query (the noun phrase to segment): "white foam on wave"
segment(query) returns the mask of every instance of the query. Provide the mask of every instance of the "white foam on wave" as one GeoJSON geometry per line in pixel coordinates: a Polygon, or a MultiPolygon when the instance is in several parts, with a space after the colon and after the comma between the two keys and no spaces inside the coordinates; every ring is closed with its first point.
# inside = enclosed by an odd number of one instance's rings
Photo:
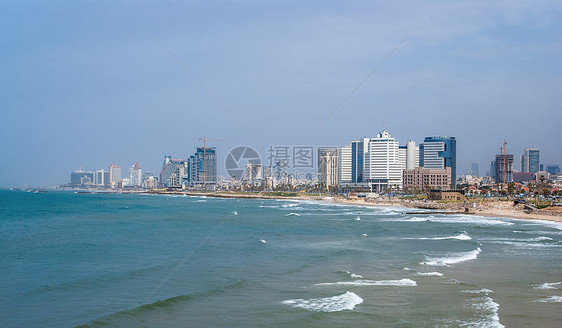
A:
{"type": "Polygon", "coordinates": [[[369,235],[365,233],[361,235],[364,237],[367,237],[369,235]]]}
{"type": "Polygon", "coordinates": [[[416,281],[409,279],[401,279],[399,280],[382,280],[378,281],[370,280],[363,280],[347,281],[331,283],[322,283],[314,284],[317,286],[330,286],[334,285],[353,286],[383,286],[406,287],[412,287],[417,286],[416,281]]]}
{"type": "Polygon", "coordinates": [[[325,298],[301,299],[294,299],[283,301],[282,303],[296,308],[300,308],[316,312],[337,312],[345,310],[353,310],[356,305],[363,303],[363,299],[353,292],[348,291],[343,294],[325,298]]]}
{"type": "Polygon", "coordinates": [[[442,237],[430,237],[412,238],[407,238],[407,239],[426,240],[471,240],[472,238],[464,232],[458,235],[442,237]]]}
{"type": "Polygon", "coordinates": [[[262,243],[266,243],[266,240],[262,239],[258,240],[262,243]]]}
{"type": "Polygon", "coordinates": [[[233,211],[232,214],[236,216],[237,214],[238,216],[238,212],[237,211],[233,211]]]}
{"type": "Polygon", "coordinates": [[[486,294],[493,293],[493,291],[485,288],[478,290],[463,290],[459,292],[464,293],[479,294],[483,293],[486,294]]]}
{"type": "Polygon", "coordinates": [[[477,290],[463,290],[459,292],[464,293],[473,294],[475,295],[473,299],[474,303],[470,306],[477,311],[475,321],[466,322],[462,322],[461,326],[466,327],[494,327],[500,328],[505,326],[500,323],[498,312],[499,308],[499,304],[494,301],[490,296],[494,291],[485,288],[477,290]]]}
{"type": "Polygon", "coordinates": [[[431,218],[431,222],[444,223],[467,224],[488,225],[514,225],[514,223],[506,221],[501,220],[497,218],[491,218],[480,216],[455,215],[454,215],[450,216],[435,217],[431,218]]]}
{"type": "Polygon", "coordinates": [[[291,213],[284,215],[287,216],[300,216],[300,214],[292,212],[291,213]]]}
{"type": "Polygon", "coordinates": [[[360,221],[361,219],[359,216],[355,218],[356,221],[360,221]]]}
{"type": "Polygon", "coordinates": [[[412,218],[404,219],[394,220],[392,221],[399,222],[431,222],[431,217],[413,217],[412,218]]]}
{"type": "Polygon", "coordinates": [[[348,271],[345,272],[350,275],[351,278],[361,278],[361,279],[364,277],[358,274],[355,274],[348,271]]]}
{"type": "Polygon", "coordinates": [[[432,258],[428,258],[426,261],[419,263],[423,265],[438,266],[449,266],[449,265],[477,259],[477,258],[481,251],[480,246],[476,250],[468,252],[462,253],[454,253],[448,256],[444,257],[432,258]]]}
{"type": "Polygon", "coordinates": [[[548,303],[562,303],[562,296],[551,296],[549,297],[537,300],[533,301],[535,302],[548,303]]]}
{"type": "Polygon", "coordinates": [[[545,283],[538,285],[532,288],[542,290],[549,290],[558,289],[556,286],[561,284],[562,282],[556,282],[552,283],[545,283]]]}
{"type": "Polygon", "coordinates": [[[200,200],[196,200],[196,202],[207,202],[207,200],[205,199],[198,199],[200,200]]]}
{"type": "Polygon", "coordinates": [[[416,275],[421,276],[435,276],[439,277],[443,276],[443,274],[439,272],[417,272],[416,275]]]}

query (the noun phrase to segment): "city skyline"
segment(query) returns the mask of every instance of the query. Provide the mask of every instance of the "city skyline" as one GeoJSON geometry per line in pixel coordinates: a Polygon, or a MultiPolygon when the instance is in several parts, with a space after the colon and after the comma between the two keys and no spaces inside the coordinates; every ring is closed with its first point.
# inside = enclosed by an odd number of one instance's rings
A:
{"type": "MultiPolygon", "coordinates": [[[[557,32],[561,27],[562,5],[548,2],[475,4],[471,2],[374,3],[314,2],[306,3],[202,2],[176,3],[166,6],[143,3],[77,3],[64,1],[56,4],[36,3],[2,3],[0,15],[5,27],[0,33],[5,47],[0,54],[3,77],[1,92],[3,154],[0,158],[0,187],[58,185],[68,181],[68,173],[81,167],[96,170],[115,162],[125,170],[136,162],[152,172],[158,172],[165,153],[184,157],[202,146],[196,141],[204,136],[225,140],[212,145],[222,155],[239,145],[250,145],[264,158],[269,145],[322,145],[344,147],[348,141],[374,136],[385,127],[402,146],[410,139],[420,144],[426,136],[455,136],[457,140],[457,175],[470,171],[472,162],[479,162],[482,176],[504,139],[508,141],[508,152],[518,160],[525,148],[539,148],[541,165],[561,164],[562,154],[559,146],[562,96],[556,87],[562,84],[562,38],[557,32]]],[[[226,175],[223,159],[219,159],[217,175],[226,175]]]]}

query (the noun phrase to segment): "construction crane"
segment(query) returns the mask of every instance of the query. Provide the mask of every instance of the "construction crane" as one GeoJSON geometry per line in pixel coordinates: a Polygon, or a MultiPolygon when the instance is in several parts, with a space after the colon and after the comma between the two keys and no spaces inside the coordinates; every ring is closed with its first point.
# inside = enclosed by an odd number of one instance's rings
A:
{"type": "Polygon", "coordinates": [[[203,187],[205,191],[206,189],[206,141],[224,141],[221,139],[214,139],[203,137],[204,138],[199,138],[200,142],[201,140],[204,142],[203,153],[203,187]]]}

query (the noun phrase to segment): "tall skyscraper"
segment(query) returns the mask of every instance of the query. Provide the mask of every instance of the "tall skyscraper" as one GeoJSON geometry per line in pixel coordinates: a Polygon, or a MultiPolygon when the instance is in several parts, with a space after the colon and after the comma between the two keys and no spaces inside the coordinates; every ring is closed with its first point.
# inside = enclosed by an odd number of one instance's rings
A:
{"type": "Polygon", "coordinates": [[[217,173],[216,152],[215,147],[198,147],[196,153],[189,158],[187,162],[188,166],[187,172],[189,184],[192,186],[201,185],[214,185],[217,181],[217,173]]]}
{"type": "Polygon", "coordinates": [[[338,169],[339,167],[338,176],[338,185],[349,184],[352,182],[352,148],[350,144],[346,146],[338,149],[338,169]]]}
{"type": "Polygon", "coordinates": [[[327,190],[337,186],[338,182],[339,173],[338,160],[338,147],[318,147],[318,169],[320,184],[322,189],[327,190]]]}
{"type": "Polygon", "coordinates": [[[455,137],[437,136],[435,137],[426,137],[423,143],[420,147],[420,166],[432,169],[442,169],[446,167],[451,167],[451,185],[453,189],[456,188],[456,141],[455,137]]]}
{"type": "Polygon", "coordinates": [[[365,149],[364,158],[364,167],[363,180],[370,185],[373,191],[383,191],[392,188],[402,188],[402,166],[399,160],[399,153],[398,142],[391,136],[389,132],[383,130],[374,138],[367,139],[364,145],[365,149]]]}
{"type": "Polygon", "coordinates": [[[143,179],[142,178],[142,171],[138,162],[137,161],[134,165],[129,168],[129,182],[131,186],[136,186],[140,187],[142,183],[143,179]]]}
{"type": "Polygon", "coordinates": [[[540,153],[540,148],[526,148],[521,158],[521,172],[528,172],[535,173],[540,170],[540,161],[539,157],[540,153]]]}
{"type": "Polygon", "coordinates": [[[109,180],[111,188],[116,188],[118,185],[121,179],[121,168],[115,164],[111,164],[109,168],[109,180]]]}
{"type": "Polygon", "coordinates": [[[495,173],[495,183],[507,183],[513,181],[513,154],[507,154],[505,155],[501,154],[496,156],[494,163],[495,173]]]}
{"type": "Polygon", "coordinates": [[[405,169],[411,170],[415,168],[421,166],[419,165],[420,159],[420,151],[419,146],[416,146],[414,141],[409,140],[404,146],[399,146],[399,156],[402,168],[402,170],[407,170],[405,169]]]}
{"type": "Polygon", "coordinates": [[[472,162],[471,165],[471,169],[470,174],[471,174],[475,176],[479,176],[479,163],[477,162],[472,162]]]}
{"type": "Polygon", "coordinates": [[[368,138],[363,138],[362,140],[356,141],[351,141],[352,163],[352,172],[351,183],[362,183],[363,181],[364,166],[365,144],[368,140],[368,138]]]}

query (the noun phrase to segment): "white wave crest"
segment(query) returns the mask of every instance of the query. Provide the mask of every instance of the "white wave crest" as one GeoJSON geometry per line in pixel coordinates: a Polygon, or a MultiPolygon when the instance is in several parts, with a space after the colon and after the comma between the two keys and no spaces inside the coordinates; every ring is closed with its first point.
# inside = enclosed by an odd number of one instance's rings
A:
{"type": "Polygon", "coordinates": [[[443,274],[439,272],[417,272],[416,275],[421,276],[436,276],[440,277],[444,275],[443,274]]]}
{"type": "Polygon", "coordinates": [[[549,290],[558,289],[556,286],[561,284],[562,282],[557,282],[553,283],[545,283],[538,285],[532,288],[535,288],[533,289],[545,290],[549,290]]]}
{"type": "Polygon", "coordinates": [[[493,293],[493,291],[485,288],[478,290],[465,290],[459,291],[463,293],[479,294],[483,293],[486,294],[493,293]]]}
{"type": "Polygon", "coordinates": [[[320,312],[336,312],[346,310],[353,310],[355,306],[362,303],[363,299],[353,292],[347,291],[346,293],[332,297],[308,299],[295,299],[283,301],[282,303],[297,308],[302,308],[309,311],[320,312]]]}
{"type": "Polygon", "coordinates": [[[451,239],[460,240],[471,240],[472,238],[464,232],[458,235],[442,237],[427,237],[417,238],[413,238],[411,239],[424,240],[453,240],[451,239]]]}
{"type": "Polygon", "coordinates": [[[284,215],[287,216],[300,216],[300,214],[292,212],[291,213],[284,215]]]}
{"type": "Polygon", "coordinates": [[[479,216],[455,215],[451,216],[435,217],[430,220],[433,222],[443,223],[466,224],[489,225],[514,225],[514,223],[494,218],[490,218],[479,216]]]}
{"type": "Polygon", "coordinates": [[[479,313],[480,318],[473,322],[469,322],[462,326],[471,327],[480,327],[501,328],[506,327],[500,323],[498,312],[499,304],[495,302],[492,298],[488,296],[484,296],[476,299],[478,303],[473,304],[473,308],[477,310],[479,313]]]}
{"type": "Polygon", "coordinates": [[[328,286],[332,285],[355,286],[384,286],[407,287],[412,287],[417,286],[416,281],[409,279],[401,279],[399,280],[383,280],[379,281],[369,280],[361,280],[349,281],[330,283],[319,283],[315,286],[328,286]]]}
{"type": "Polygon", "coordinates": [[[232,214],[234,215],[238,215],[238,212],[237,211],[233,211],[232,214]]]}
{"type": "Polygon", "coordinates": [[[550,296],[550,297],[537,300],[533,301],[535,302],[548,303],[562,303],[562,296],[550,296]]]}
{"type": "Polygon", "coordinates": [[[351,278],[358,278],[362,279],[364,277],[358,274],[355,274],[348,271],[345,272],[350,275],[351,278]]]}
{"type": "Polygon", "coordinates": [[[262,243],[266,243],[266,240],[262,239],[258,240],[262,243]]]}
{"type": "Polygon", "coordinates": [[[450,256],[443,257],[437,258],[428,258],[426,261],[419,263],[423,265],[440,266],[448,266],[452,264],[455,264],[471,260],[475,260],[481,252],[480,246],[476,250],[464,253],[455,253],[450,256]]]}
{"type": "Polygon", "coordinates": [[[392,221],[399,222],[422,222],[431,221],[430,218],[432,217],[412,217],[412,218],[396,220],[394,220],[392,221]]]}

